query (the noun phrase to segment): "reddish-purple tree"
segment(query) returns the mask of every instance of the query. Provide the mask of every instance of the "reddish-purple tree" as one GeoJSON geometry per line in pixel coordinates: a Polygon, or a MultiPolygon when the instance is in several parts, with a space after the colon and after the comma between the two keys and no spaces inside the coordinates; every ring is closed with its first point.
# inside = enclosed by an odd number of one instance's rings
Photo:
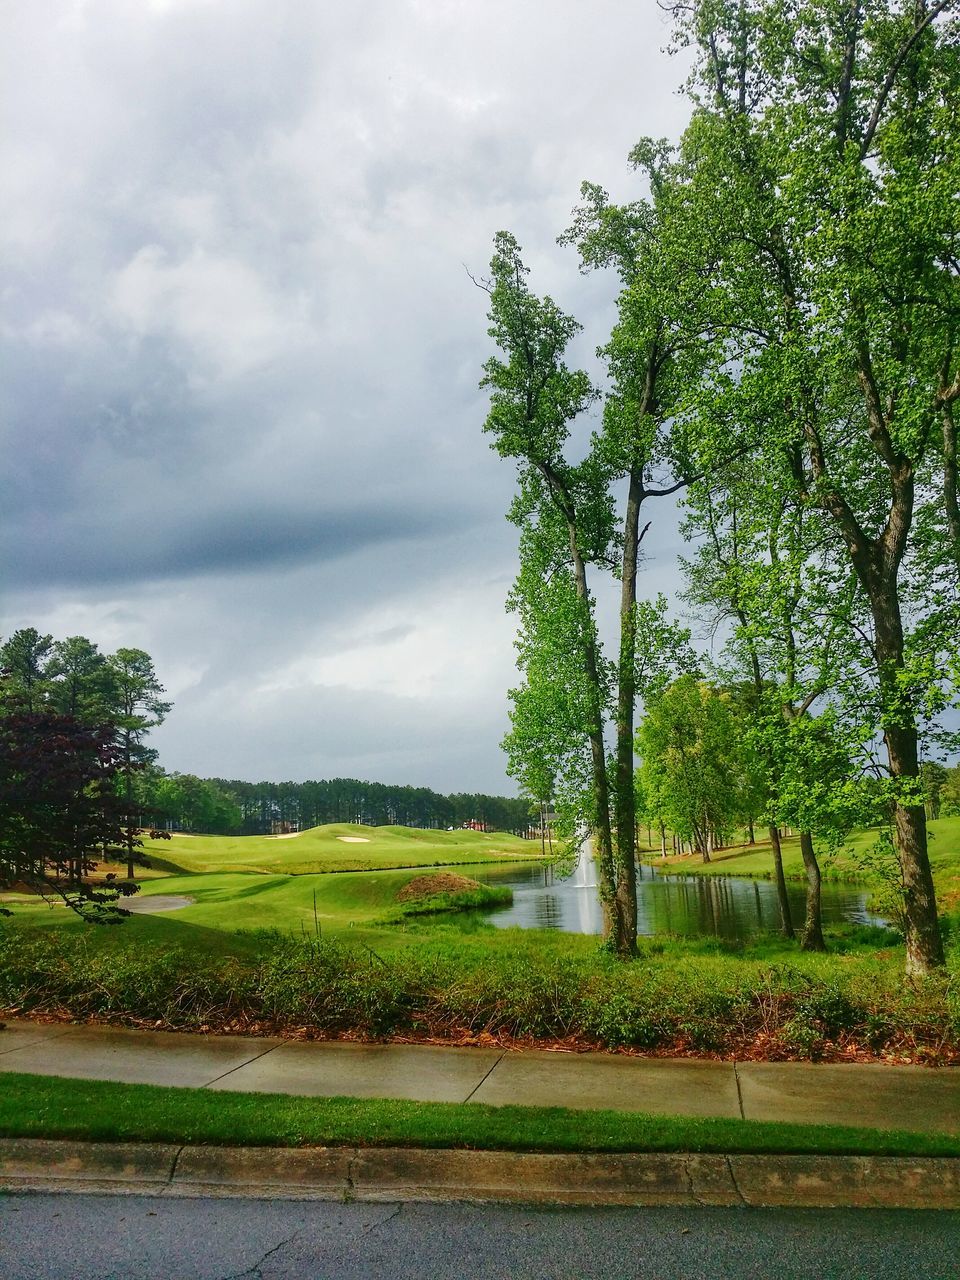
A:
{"type": "Polygon", "coordinates": [[[125,760],[113,725],[88,726],[69,716],[43,711],[16,710],[0,718],[0,890],[23,889],[46,897],[57,896],[80,916],[95,923],[120,923],[128,913],[118,904],[121,898],[137,891],[137,886],[109,875],[98,882],[91,878],[102,850],[122,848],[126,840],[126,816],[117,781],[125,760]]]}

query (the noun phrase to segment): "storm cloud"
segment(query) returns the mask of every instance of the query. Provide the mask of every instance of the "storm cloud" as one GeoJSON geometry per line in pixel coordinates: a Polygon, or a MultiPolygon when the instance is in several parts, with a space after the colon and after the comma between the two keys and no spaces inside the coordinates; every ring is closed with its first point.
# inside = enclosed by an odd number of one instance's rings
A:
{"type": "MultiPolygon", "coordinates": [[[[610,321],[614,281],[579,275],[574,253],[556,247],[583,178],[601,182],[623,199],[639,190],[624,157],[639,135],[678,135],[686,112],[675,91],[685,68],[659,51],[669,35],[656,4],[383,1],[351,6],[281,0],[55,0],[8,10],[4,59],[2,412],[5,466],[0,484],[1,634],[23,625],[148,649],[176,705],[155,739],[165,767],[223,776],[294,778],[343,774],[452,789],[507,789],[498,742],[506,727],[507,689],[515,679],[512,622],[502,607],[515,567],[515,531],[504,521],[514,477],[480,433],[486,407],[476,382],[487,354],[485,299],[466,274],[482,275],[496,230],[509,227],[524,245],[534,280],[586,323],[578,357],[590,363],[610,321]]],[[[651,592],[670,580],[670,519],[653,548],[651,592]]]]}

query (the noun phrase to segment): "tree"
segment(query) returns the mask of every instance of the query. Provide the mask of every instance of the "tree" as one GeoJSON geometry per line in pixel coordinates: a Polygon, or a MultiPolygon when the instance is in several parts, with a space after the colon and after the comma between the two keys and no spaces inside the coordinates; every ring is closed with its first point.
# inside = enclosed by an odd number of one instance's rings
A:
{"type": "Polygon", "coordinates": [[[57,895],[75,912],[92,923],[118,923],[127,915],[117,904],[120,897],[137,891],[137,885],[117,883],[111,874],[99,885],[91,880],[99,847],[119,844],[124,835],[123,814],[115,783],[122,764],[121,753],[109,727],[90,727],[71,717],[52,712],[19,709],[0,717],[0,889],[23,889],[46,896],[57,895]]]}
{"type": "MultiPolygon", "coordinates": [[[[684,563],[688,597],[714,626],[731,622],[734,632],[723,650],[735,673],[749,678],[740,688],[744,707],[746,740],[753,743],[763,764],[767,793],[765,799],[784,935],[793,935],[781,857],[779,826],[797,826],[808,885],[804,948],[822,949],[823,940],[820,912],[821,874],[811,829],[785,810],[783,769],[794,766],[791,752],[805,740],[802,725],[827,698],[859,691],[863,657],[853,638],[862,618],[854,582],[837,580],[829,536],[822,515],[799,498],[788,475],[769,466],[761,476],[747,463],[726,467],[689,490],[686,535],[700,534],[695,555],[684,563]]],[[[872,722],[865,727],[857,698],[847,696],[849,751],[862,736],[870,737],[872,722]]],[[[843,769],[832,759],[830,773],[838,787],[853,767],[845,755],[843,769]]],[[[819,794],[820,782],[807,770],[811,789],[819,794]]],[[[835,722],[831,738],[836,741],[838,727],[835,722]]]]}
{"type": "Polygon", "coordinates": [[[127,878],[132,880],[135,873],[136,832],[140,824],[134,811],[134,772],[155,759],[156,753],[145,745],[144,739],[148,731],[162,722],[172,704],[161,699],[164,690],[156,675],[151,658],[143,650],[122,648],[106,660],[110,681],[110,721],[114,725],[122,763],[121,771],[126,817],[126,848],[127,878]]]}
{"type": "Polygon", "coordinates": [[[33,627],[17,630],[11,638],[0,647],[0,672],[3,676],[2,688],[4,704],[30,712],[39,712],[46,702],[49,690],[49,665],[53,644],[53,636],[41,634],[33,627]]]}
{"type": "Polygon", "coordinates": [[[640,511],[647,499],[671,495],[683,486],[683,451],[672,451],[669,424],[673,400],[695,361],[696,344],[681,316],[671,258],[664,251],[666,222],[660,206],[667,194],[660,181],[661,147],[644,143],[633,155],[649,176],[652,199],[621,208],[611,207],[601,189],[586,183],[573,227],[563,239],[579,244],[585,266],[614,265],[622,280],[618,322],[604,351],[611,379],[600,429],[577,464],[568,459],[570,426],[597,397],[585,372],[567,368],[563,354],[580,326],[551,300],[531,293],[517,240],[504,231],[497,235],[489,282],[491,335],[501,354],[485,362],[482,385],[492,392],[486,427],[498,452],[518,463],[519,492],[510,517],[521,528],[521,570],[511,602],[521,617],[521,663],[528,677],[522,692],[514,691],[514,730],[506,742],[515,769],[531,723],[562,728],[564,715],[546,708],[551,697],[579,710],[569,737],[552,739],[551,761],[567,760],[568,770],[556,775],[558,795],[569,799],[572,825],[585,825],[593,832],[606,934],[619,955],[634,955],[636,948],[636,826],[633,744],[639,668],[637,582],[643,536],[640,511]],[[601,652],[589,579],[595,568],[619,579],[619,634],[616,660],[610,663],[601,652]],[[567,646],[568,661],[551,671],[535,671],[530,658],[546,645],[555,653],[567,646]],[[615,740],[612,769],[608,764],[603,734],[610,720],[615,740]],[[614,497],[623,481],[627,494],[618,519],[614,497]],[[546,597],[557,607],[553,613],[540,607],[546,597]]]}
{"type": "Polygon", "coordinates": [[[884,740],[896,848],[904,886],[908,972],[924,972],[944,962],[927,847],[918,758],[924,717],[948,698],[939,672],[956,665],[957,591],[929,593],[930,565],[941,582],[956,547],[954,404],[960,395],[959,302],[956,267],[960,208],[955,153],[960,135],[960,72],[949,0],[931,4],[882,0],[814,0],[799,10],[768,0],[699,0],[675,8],[680,39],[693,47],[698,60],[690,83],[696,109],[682,147],[690,242],[698,238],[714,304],[714,374],[697,392],[697,414],[738,416],[754,431],[756,472],[789,464],[790,483],[801,501],[825,514],[837,556],[852,571],[868,612],[866,678],[873,684],[877,731],[884,740]]]}
{"type": "Polygon", "coordinates": [[[688,674],[680,677],[648,701],[644,718],[637,732],[637,752],[641,758],[641,782],[648,794],[657,796],[664,821],[709,863],[712,851],[734,829],[743,814],[746,765],[741,724],[731,696],[688,674]]]}
{"type": "Polygon", "coordinates": [[[921,767],[921,774],[926,812],[928,819],[937,819],[940,815],[944,787],[948,779],[948,770],[941,764],[934,761],[924,761],[921,767]]]}
{"type": "Polygon", "coordinates": [[[106,658],[87,637],[75,636],[54,643],[46,674],[49,684],[49,701],[53,708],[62,714],[70,715],[88,724],[104,723],[109,716],[110,690],[110,672],[106,658]]]}

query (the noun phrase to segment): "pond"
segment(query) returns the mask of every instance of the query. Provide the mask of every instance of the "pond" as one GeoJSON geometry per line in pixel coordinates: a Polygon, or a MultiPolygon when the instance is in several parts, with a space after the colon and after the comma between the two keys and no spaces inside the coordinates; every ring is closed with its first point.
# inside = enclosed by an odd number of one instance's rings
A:
{"type": "MultiPolygon", "coordinates": [[[[780,928],[777,898],[774,882],[731,876],[660,875],[647,865],[638,867],[638,932],[645,937],[660,933],[684,935],[711,935],[729,939],[743,939],[780,928]]],[[[480,880],[513,887],[514,904],[488,913],[486,918],[497,927],[542,928],[597,935],[602,932],[602,917],[593,858],[584,855],[572,874],[563,878],[549,866],[522,864],[493,868],[486,866],[470,873],[480,880]]],[[[868,909],[869,892],[856,884],[824,883],[822,890],[822,910],[824,923],[847,921],[868,924],[884,924],[884,920],[868,909]]],[[[802,925],[805,912],[804,885],[791,882],[788,886],[794,925],[802,925]]]]}

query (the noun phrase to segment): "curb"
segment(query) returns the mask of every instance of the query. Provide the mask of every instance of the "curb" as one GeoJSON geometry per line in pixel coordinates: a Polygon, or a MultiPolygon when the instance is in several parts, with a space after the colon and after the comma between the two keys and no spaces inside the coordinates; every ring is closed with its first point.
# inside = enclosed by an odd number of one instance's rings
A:
{"type": "Polygon", "coordinates": [[[692,1154],[554,1155],[484,1151],[399,1148],[248,1148],[0,1139],[0,1187],[11,1192],[62,1192],[351,1201],[457,1201],[598,1206],[708,1206],[844,1208],[960,1209],[960,1158],[846,1157],[692,1154]]]}

